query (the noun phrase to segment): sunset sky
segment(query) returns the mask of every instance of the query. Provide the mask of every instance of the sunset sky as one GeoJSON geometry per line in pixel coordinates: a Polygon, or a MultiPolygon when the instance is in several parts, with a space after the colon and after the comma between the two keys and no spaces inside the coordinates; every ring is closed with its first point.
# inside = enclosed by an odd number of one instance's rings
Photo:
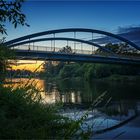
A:
{"type": "MultiPolygon", "coordinates": [[[[140,1],[110,1],[99,1],[92,0],[88,1],[84,0],[70,1],[66,0],[60,1],[61,0],[54,1],[42,0],[44,1],[34,0],[28,0],[24,3],[23,7],[23,11],[26,15],[27,19],[27,23],[31,26],[29,27],[23,27],[19,26],[16,30],[11,24],[7,23],[6,25],[8,36],[6,36],[6,40],[10,40],[15,38],[34,33],[48,30],[64,28],[77,27],[91,28],[96,29],[108,31],[114,33],[115,33],[120,29],[134,27],[139,27],[140,25],[140,1]]],[[[32,69],[32,65],[30,64],[31,65],[26,65],[27,68],[32,69]]],[[[25,66],[21,64],[20,68],[25,68],[25,66]]],[[[34,67],[35,67],[40,64],[38,63],[34,67]]]]}
{"type": "Polygon", "coordinates": [[[43,64],[43,61],[39,61],[27,60],[20,60],[20,62],[19,60],[17,64],[21,64],[19,65],[14,65],[13,64],[12,69],[16,70],[20,69],[29,70],[33,72],[37,69],[37,71],[43,71],[42,67],[43,69],[43,65],[40,64],[43,64]]]}

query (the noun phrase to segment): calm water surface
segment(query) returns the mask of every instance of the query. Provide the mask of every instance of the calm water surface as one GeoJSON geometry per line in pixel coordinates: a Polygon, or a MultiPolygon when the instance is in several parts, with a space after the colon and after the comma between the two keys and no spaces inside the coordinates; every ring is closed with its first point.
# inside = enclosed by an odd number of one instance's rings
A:
{"type": "MultiPolygon", "coordinates": [[[[13,83],[9,85],[16,87],[21,86],[26,83],[29,82],[30,84],[33,80],[33,83],[35,83],[37,88],[42,92],[42,98],[43,96],[45,102],[50,103],[54,103],[60,101],[64,103],[71,104],[89,104],[91,103],[99,96],[104,92],[106,91],[107,92],[104,98],[107,99],[105,98],[109,99],[111,97],[113,101],[130,101],[137,102],[140,98],[140,87],[139,83],[133,82],[114,82],[102,81],[90,82],[86,82],[82,80],[68,80],[55,82],[51,82],[40,79],[32,79],[29,81],[28,82],[28,78],[14,78],[16,79],[12,79],[12,81],[13,83]]],[[[9,80],[10,82],[10,79],[6,79],[9,80]]]]}
{"type": "MultiPolygon", "coordinates": [[[[86,123],[91,124],[91,121],[95,124],[94,127],[97,130],[110,127],[119,123],[125,120],[134,115],[139,109],[140,111],[140,102],[139,104],[140,96],[140,87],[139,83],[131,82],[110,82],[106,81],[86,82],[82,80],[69,80],[54,82],[50,82],[46,80],[38,79],[31,79],[29,82],[28,78],[14,78],[16,79],[12,79],[13,84],[9,85],[16,87],[21,86],[28,82],[30,84],[33,80],[36,85],[36,87],[40,90],[43,100],[44,103],[50,103],[63,102],[64,104],[64,110],[65,110],[62,114],[73,119],[77,119],[82,116],[82,115],[87,108],[91,107],[91,104],[104,92],[106,92],[103,103],[100,105],[104,106],[107,104],[108,100],[110,100],[110,102],[107,107],[97,107],[99,108],[94,107],[89,113],[89,115],[86,123]],[[93,119],[94,116],[94,121],[93,119]]],[[[11,79],[6,79],[9,80],[11,79]]]]}

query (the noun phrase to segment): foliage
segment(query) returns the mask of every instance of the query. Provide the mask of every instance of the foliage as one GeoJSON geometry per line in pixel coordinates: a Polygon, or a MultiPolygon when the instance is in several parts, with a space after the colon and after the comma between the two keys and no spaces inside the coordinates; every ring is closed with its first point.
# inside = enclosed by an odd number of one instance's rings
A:
{"type": "Polygon", "coordinates": [[[60,70],[63,68],[64,64],[64,62],[60,62],[56,64],[52,64],[54,63],[51,61],[49,61],[45,63],[43,67],[44,67],[45,73],[41,75],[46,75],[48,77],[53,77],[59,74],[60,70]]]}
{"type": "MultiPolygon", "coordinates": [[[[104,47],[109,50],[110,50],[115,53],[118,54],[125,55],[123,54],[128,55],[133,55],[136,56],[134,55],[138,56],[139,54],[138,55],[138,50],[137,50],[134,48],[130,46],[126,43],[117,43],[115,44],[109,43],[104,46],[104,47]]],[[[97,49],[95,53],[98,54],[107,54],[99,48],[100,49],[97,49]]]]}
{"type": "MultiPolygon", "coordinates": [[[[80,63],[72,63],[58,62],[57,65],[52,65],[54,64],[48,65],[47,64],[46,72],[46,76],[49,77],[58,77],[63,79],[65,78],[80,77],[84,78],[88,81],[89,81],[96,78],[103,78],[108,77],[115,74],[120,75],[136,75],[140,74],[140,67],[136,66],[119,65],[100,64],[80,63]]],[[[127,44],[122,43],[118,44],[114,44],[110,43],[103,46],[106,48],[117,54],[122,55],[132,55],[137,56],[139,55],[135,49],[131,47],[127,44]]],[[[61,49],[60,52],[70,53],[72,52],[70,47],[68,46],[65,47],[61,49]]],[[[106,53],[99,49],[97,49],[96,52],[96,54],[108,55],[106,53]]]]}
{"type": "Polygon", "coordinates": [[[2,44],[0,44],[0,72],[1,70],[0,77],[1,82],[3,78],[6,73],[6,69],[10,66],[9,65],[8,59],[13,59],[14,57],[14,52],[7,47],[2,44]]]}
{"type": "Polygon", "coordinates": [[[81,76],[79,75],[80,73],[80,69],[79,71],[80,65],[77,63],[73,63],[75,64],[72,63],[70,64],[65,64],[61,70],[60,69],[59,77],[64,78],[72,77],[81,76]]]}
{"type": "Polygon", "coordinates": [[[66,78],[79,77],[86,79],[88,81],[92,80],[93,79],[103,78],[108,77],[112,75],[139,75],[140,73],[140,67],[136,66],[135,66],[119,65],[100,64],[82,63],[71,63],[67,64],[63,62],[61,62],[56,65],[54,65],[52,64],[50,68],[49,65],[46,72],[47,74],[49,69],[49,76],[48,74],[45,76],[50,77],[58,77],[64,79],[66,78]]]}
{"type": "MultiPolygon", "coordinates": [[[[8,21],[13,24],[16,29],[17,25],[21,25],[24,26],[24,25],[28,26],[28,24],[24,21],[26,20],[26,16],[22,13],[22,5],[24,1],[25,0],[13,0],[13,1],[0,0],[0,34],[7,34],[6,32],[5,23],[8,21]]],[[[8,47],[3,44],[5,40],[5,38],[0,38],[0,69],[1,73],[0,77],[0,81],[2,81],[3,78],[7,67],[9,65],[8,60],[9,59],[14,57],[12,56],[14,56],[12,51],[7,48],[8,47]]]]}
{"type": "Polygon", "coordinates": [[[71,138],[77,136],[85,136],[82,130],[82,135],[76,132],[80,132],[80,127],[82,123],[86,118],[85,114],[81,119],[80,119],[76,121],[73,121],[65,117],[59,115],[58,112],[58,106],[53,105],[49,105],[43,104],[41,99],[41,95],[38,90],[31,85],[26,85],[26,86],[14,89],[9,87],[7,88],[0,86],[0,107],[1,105],[0,112],[0,139],[57,139],[66,139],[71,138]]]}
{"type": "Polygon", "coordinates": [[[29,26],[25,21],[26,17],[22,12],[22,5],[24,1],[25,0],[11,0],[13,1],[9,0],[11,1],[5,0],[0,0],[0,33],[4,34],[5,33],[6,35],[6,30],[5,25],[6,21],[8,21],[13,24],[16,29],[17,25],[20,25],[25,26],[23,25],[29,26]]]}
{"type": "Polygon", "coordinates": [[[59,50],[59,52],[64,53],[70,53],[68,54],[72,53],[72,50],[70,46],[65,46],[67,47],[63,47],[63,48],[59,50]]]}
{"type": "Polygon", "coordinates": [[[96,78],[96,76],[95,65],[91,64],[84,64],[83,67],[84,71],[83,69],[84,73],[84,78],[88,81],[89,81],[94,78],[96,78]]]}

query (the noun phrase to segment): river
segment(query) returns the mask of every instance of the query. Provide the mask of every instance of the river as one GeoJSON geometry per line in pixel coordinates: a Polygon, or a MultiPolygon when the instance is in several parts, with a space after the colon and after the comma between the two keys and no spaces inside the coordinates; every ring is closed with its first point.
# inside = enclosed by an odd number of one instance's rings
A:
{"type": "Polygon", "coordinates": [[[119,81],[115,82],[105,81],[101,81],[87,82],[83,80],[62,80],[50,82],[51,81],[40,79],[33,79],[29,80],[28,78],[16,78],[14,79],[7,79],[7,81],[11,81],[10,84],[4,85],[6,86],[19,87],[27,83],[29,84],[33,82],[35,87],[41,92],[42,98],[43,103],[47,103],[50,104],[58,102],[62,102],[64,105],[65,110],[62,114],[71,118],[72,118],[76,119],[80,117],[86,109],[89,109],[99,96],[101,96],[104,92],[106,93],[103,97],[103,101],[101,105],[107,107],[98,107],[94,106],[94,115],[92,114],[93,112],[89,112],[89,117],[87,123],[91,124],[90,118],[92,118],[96,115],[96,119],[94,119],[94,121],[99,122],[103,121],[102,126],[100,123],[100,128],[96,126],[96,130],[100,130],[104,128],[106,129],[106,128],[119,124],[119,123],[128,119],[135,115],[138,109],[140,104],[139,99],[140,101],[140,88],[139,83],[133,82],[123,82],[119,81]],[[75,113],[78,109],[78,115],[75,113]],[[82,114],[81,113],[80,115],[81,111],[82,109],[82,114]]]}

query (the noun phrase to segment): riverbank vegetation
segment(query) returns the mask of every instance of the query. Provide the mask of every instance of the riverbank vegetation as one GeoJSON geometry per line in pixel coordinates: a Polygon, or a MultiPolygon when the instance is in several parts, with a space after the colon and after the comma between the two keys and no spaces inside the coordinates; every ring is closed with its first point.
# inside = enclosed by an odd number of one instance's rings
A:
{"type": "MultiPolygon", "coordinates": [[[[107,64],[88,63],[72,62],[52,62],[48,61],[44,66],[44,70],[45,70],[43,77],[46,76],[46,78],[59,79],[77,78],[82,78],[85,80],[89,81],[97,79],[116,80],[140,80],[140,67],[138,66],[125,65],[107,64]]],[[[119,55],[127,57],[127,56],[131,58],[132,57],[139,57],[139,54],[137,50],[133,48],[126,44],[121,43],[115,44],[109,43],[104,46],[105,48],[110,50],[117,55],[119,55]]],[[[65,46],[67,47],[63,47],[61,51],[62,52],[69,54],[73,53],[71,47],[65,46]]],[[[96,55],[108,55],[108,54],[100,49],[97,49],[95,52],[96,55]]]]}
{"type": "Polygon", "coordinates": [[[136,66],[119,65],[107,64],[100,64],[82,63],[70,63],[58,62],[58,63],[54,65],[54,64],[49,62],[49,65],[47,62],[46,71],[44,74],[46,77],[47,78],[63,79],[74,78],[82,78],[88,81],[95,80],[106,80],[114,80],[118,81],[122,80],[135,81],[140,80],[140,67],[136,66]]]}
{"type": "Polygon", "coordinates": [[[42,101],[40,93],[37,89],[30,85],[26,85],[26,86],[14,89],[10,87],[6,87],[0,86],[0,107],[1,105],[0,112],[0,139],[53,139],[66,139],[74,137],[79,137],[81,138],[90,136],[88,132],[83,132],[80,128],[80,127],[82,123],[86,118],[85,114],[84,116],[77,121],[73,121],[67,118],[60,115],[59,114],[59,106],[61,105],[53,105],[43,104],[42,101]]]}

